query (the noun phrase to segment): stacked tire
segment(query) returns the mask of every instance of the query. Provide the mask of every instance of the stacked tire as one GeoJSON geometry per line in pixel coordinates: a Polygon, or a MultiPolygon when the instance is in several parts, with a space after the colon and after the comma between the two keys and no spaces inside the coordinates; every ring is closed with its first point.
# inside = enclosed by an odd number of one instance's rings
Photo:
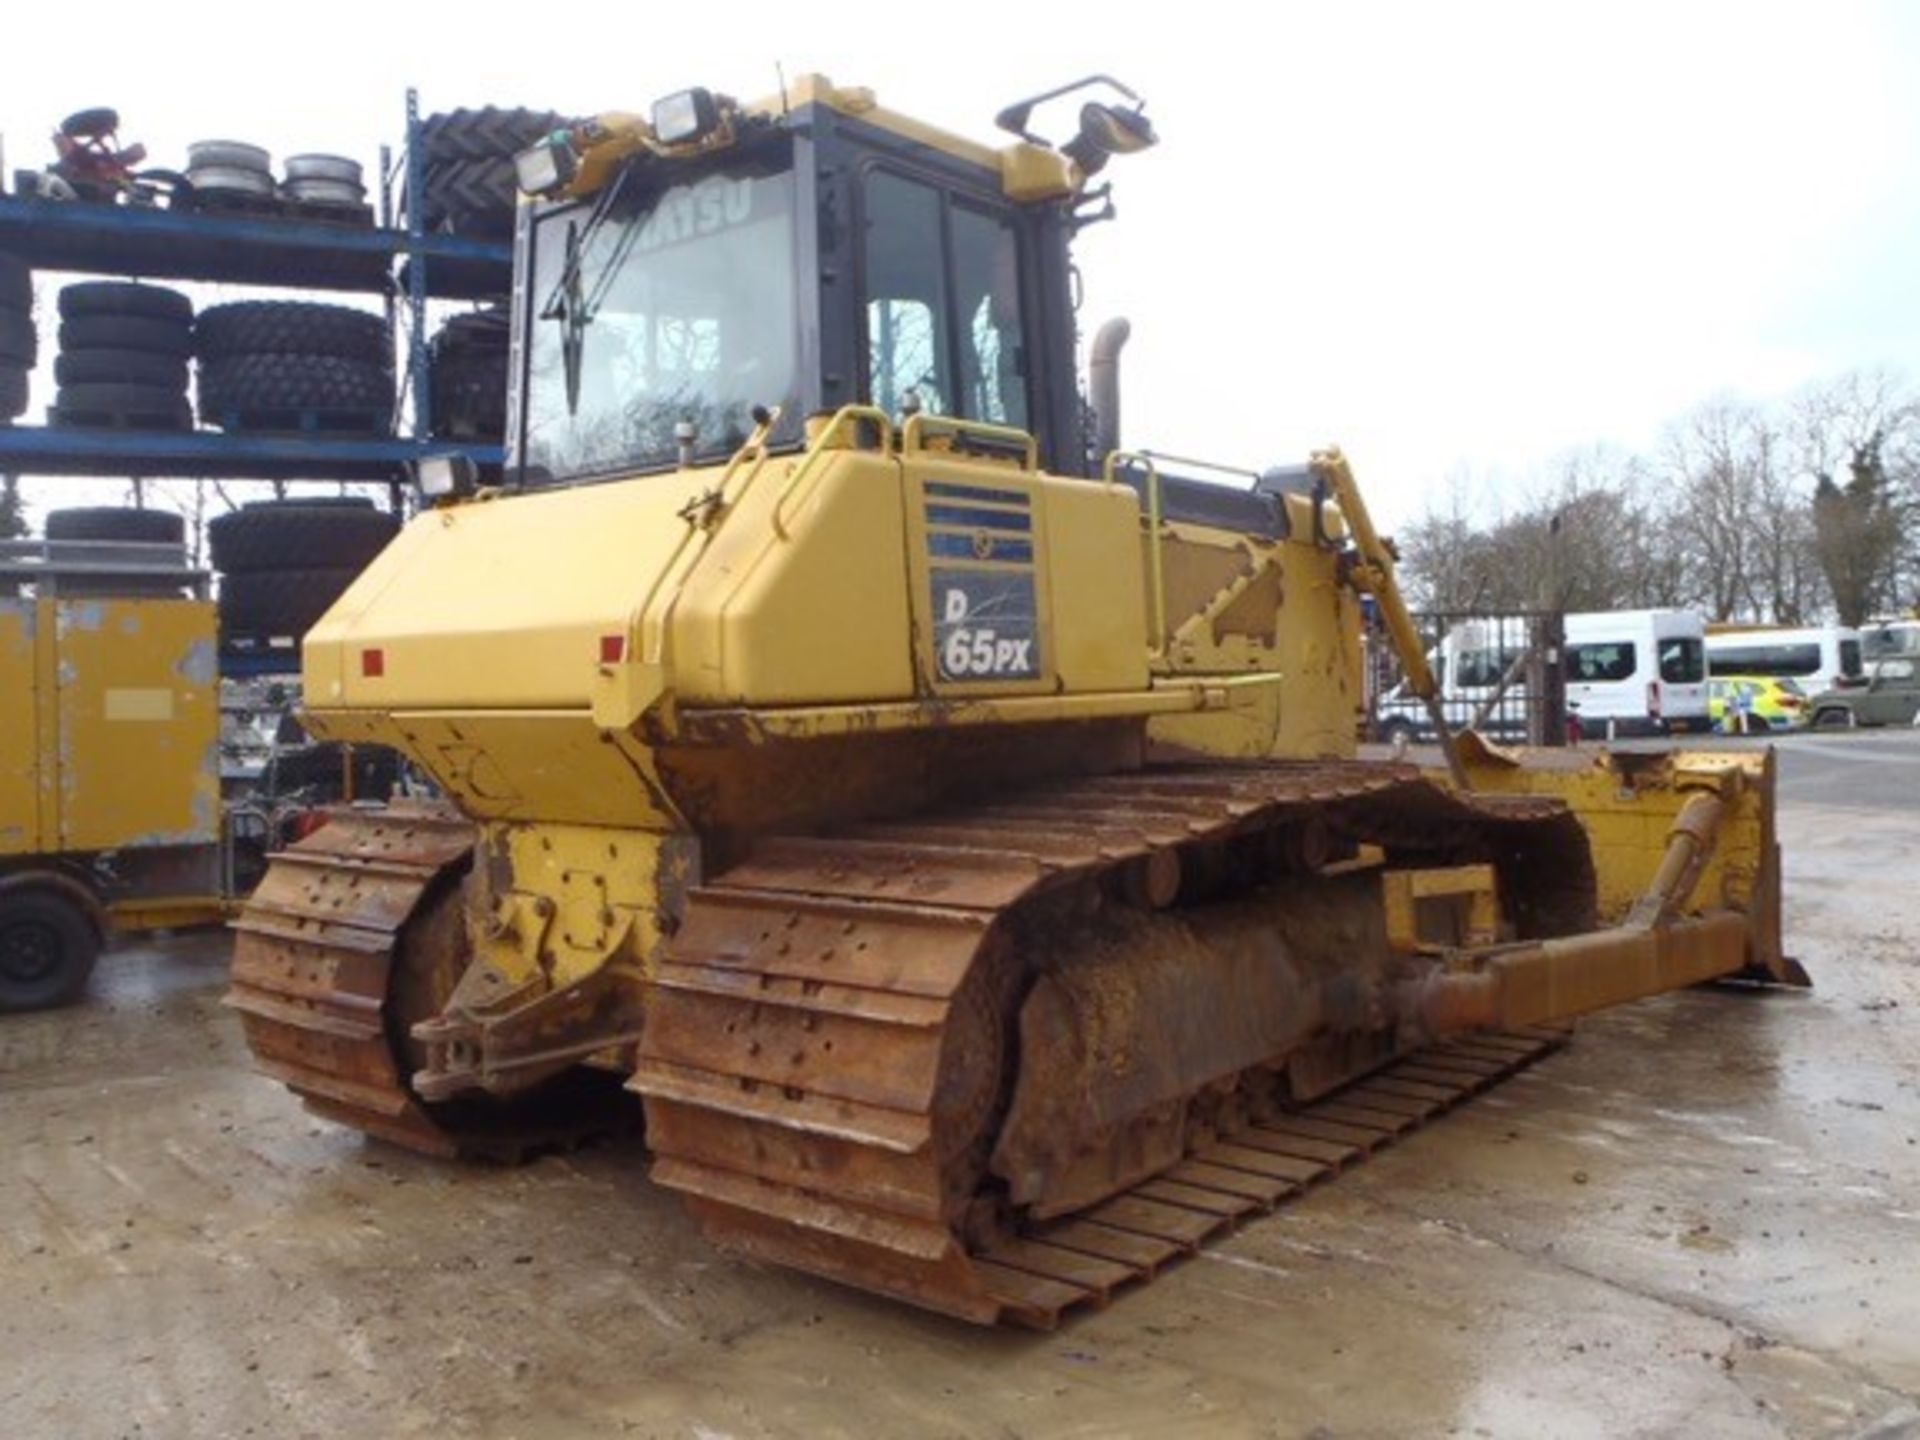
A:
{"type": "Polygon", "coordinates": [[[0,424],[8,423],[25,413],[28,402],[30,376],[38,357],[38,335],[32,312],[33,298],[31,272],[25,263],[10,255],[0,253],[0,424]]]}
{"type": "Polygon", "coordinates": [[[304,302],[247,301],[208,308],[196,326],[195,351],[199,361],[199,413],[203,422],[237,433],[315,432],[382,436],[392,434],[395,393],[390,329],[384,316],[340,306],[304,302]]]}
{"type": "Polygon", "coordinates": [[[59,353],[55,359],[56,399],[48,419],[60,427],[175,431],[193,428],[188,395],[188,360],[193,344],[193,308],[187,296],[165,287],[123,282],[85,282],[64,286],[59,297],[59,353]]]}
{"type": "Polygon", "coordinates": [[[424,149],[421,221],[426,230],[495,239],[511,236],[517,199],[515,155],[568,123],[556,113],[492,107],[438,113],[422,121],[420,141],[424,149]]]}
{"type": "Polygon", "coordinates": [[[431,342],[430,369],[431,430],[435,437],[499,444],[505,435],[508,382],[509,323],[505,310],[495,307],[454,317],[438,331],[431,342]]]}
{"type": "Polygon", "coordinates": [[[63,595],[130,595],[163,596],[179,595],[186,584],[185,519],[175,512],[125,507],[81,507],[49,511],[44,524],[44,538],[51,542],[105,542],[169,547],[169,554],[154,556],[179,568],[179,578],[162,575],[131,575],[69,576],[60,580],[63,595]]]}
{"type": "Polygon", "coordinates": [[[365,499],[322,499],[258,502],[213,519],[207,526],[211,563],[221,576],[218,604],[223,645],[233,652],[264,648],[278,641],[297,641],[325,612],[398,530],[397,521],[365,499]]]}

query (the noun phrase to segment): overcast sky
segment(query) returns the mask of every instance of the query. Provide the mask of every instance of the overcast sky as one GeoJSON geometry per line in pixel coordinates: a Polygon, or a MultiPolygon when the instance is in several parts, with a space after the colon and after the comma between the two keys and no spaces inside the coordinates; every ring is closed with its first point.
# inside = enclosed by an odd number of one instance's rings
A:
{"type": "Polygon", "coordinates": [[[400,136],[405,86],[418,86],[426,109],[501,102],[576,112],[645,106],[657,95],[697,83],[748,99],[773,90],[776,64],[874,88],[885,103],[984,139],[1002,103],[1092,70],[1111,71],[1147,96],[1163,145],[1111,168],[1122,218],[1083,237],[1086,331],[1116,313],[1135,322],[1125,375],[1127,441],[1256,466],[1299,457],[1317,443],[1343,443],[1387,521],[1406,519],[1450,475],[1515,486],[1563,451],[1597,441],[1650,446],[1664,422],[1721,391],[1766,398],[1848,368],[1882,365],[1920,373],[1920,5],[1884,4],[1449,4],[1038,6],[639,5],[548,7],[334,4],[302,8],[183,2],[167,5],[13,6],[0,33],[12,63],[0,99],[7,168],[39,162],[51,124],[81,105],[112,103],[158,165],[181,165],[189,140],[220,137],[363,158],[400,136]]]}

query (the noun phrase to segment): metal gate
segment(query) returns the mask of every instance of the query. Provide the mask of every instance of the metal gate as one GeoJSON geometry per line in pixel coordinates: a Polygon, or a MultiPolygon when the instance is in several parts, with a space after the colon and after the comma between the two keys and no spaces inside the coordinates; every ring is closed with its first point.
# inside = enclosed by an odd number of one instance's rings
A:
{"type": "MultiPolygon", "coordinates": [[[[1413,617],[1440,689],[1442,712],[1451,730],[1473,729],[1496,741],[1537,746],[1565,744],[1569,733],[1561,657],[1564,638],[1563,611],[1416,612],[1413,617]]],[[[1402,667],[1383,630],[1370,628],[1367,639],[1368,709],[1372,739],[1390,742],[1403,738],[1419,744],[1436,738],[1425,706],[1406,685],[1402,667]]]]}

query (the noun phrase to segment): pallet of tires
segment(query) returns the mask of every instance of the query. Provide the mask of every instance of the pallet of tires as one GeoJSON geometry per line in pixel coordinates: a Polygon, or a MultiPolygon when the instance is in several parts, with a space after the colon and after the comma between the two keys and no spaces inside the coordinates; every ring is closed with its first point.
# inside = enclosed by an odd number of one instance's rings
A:
{"type": "Polygon", "coordinates": [[[194,309],[185,294],[164,287],[135,283],[104,281],[69,284],[59,292],[59,352],[55,360],[56,398],[47,418],[54,427],[174,431],[192,429],[192,413],[188,400],[188,357],[192,348],[194,309]]]}
{"type": "Polygon", "coordinates": [[[172,567],[182,572],[180,576],[119,574],[94,577],[78,574],[63,577],[59,583],[62,595],[126,595],[177,596],[186,584],[185,519],[175,512],[127,507],[78,507],[51,511],[46,516],[43,533],[48,542],[85,542],[168,547],[141,553],[141,562],[172,567]]]}
{"type": "Polygon", "coordinates": [[[221,574],[218,601],[222,643],[231,653],[264,648],[276,641],[299,640],[398,531],[398,521],[366,500],[347,497],[257,502],[213,519],[207,528],[211,564],[221,574]]]}
{"type": "Polygon", "coordinates": [[[517,200],[515,155],[568,123],[553,112],[491,106],[433,114],[421,122],[419,142],[423,149],[421,221],[426,230],[499,240],[511,236],[517,200]]]}
{"type": "Polygon", "coordinates": [[[392,434],[395,397],[390,330],[384,316],[341,306],[293,301],[245,301],[211,307],[202,312],[194,333],[201,421],[232,433],[385,436],[392,434]]]}
{"type": "Polygon", "coordinates": [[[0,424],[8,423],[25,413],[28,403],[30,375],[38,357],[38,335],[32,312],[33,297],[31,271],[25,263],[11,255],[0,253],[0,424]]]}
{"type": "Polygon", "coordinates": [[[505,435],[508,382],[509,319],[503,308],[492,307],[449,319],[434,336],[430,345],[430,404],[432,434],[438,438],[500,443],[505,435]]]}

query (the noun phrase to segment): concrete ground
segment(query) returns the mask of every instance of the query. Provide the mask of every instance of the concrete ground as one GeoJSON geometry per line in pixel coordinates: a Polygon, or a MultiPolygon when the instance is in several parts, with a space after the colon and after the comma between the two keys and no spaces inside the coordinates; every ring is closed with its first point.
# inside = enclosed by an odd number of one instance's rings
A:
{"type": "Polygon", "coordinates": [[[375,1145],[306,1116],[285,1092],[249,1072],[233,1016],[219,1007],[226,943],[211,935],[129,947],[105,959],[88,1004],[0,1023],[0,1437],[803,1436],[1917,1436],[1920,1418],[1920,732],[1795,736],[1783,744],[1790,945],[1817,978],[1812,994],[1683,993],[1588,1021],[1573,1048],[1301,1202],[1051,1336],[986,1332],[712,1252],[646,1173],[638,1147],[610,1146],[513,1170],[440,1165],[375,1145]]]}

